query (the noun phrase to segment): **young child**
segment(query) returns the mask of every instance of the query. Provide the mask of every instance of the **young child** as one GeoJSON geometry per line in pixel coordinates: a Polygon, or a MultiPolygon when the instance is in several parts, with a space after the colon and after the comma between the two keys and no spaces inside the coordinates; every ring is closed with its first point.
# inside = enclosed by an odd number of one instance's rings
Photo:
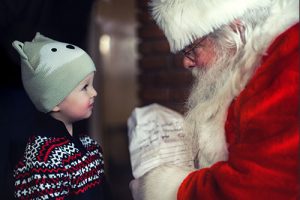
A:
{"type": "Polygon", "coordinates": [[[14,154],[14,196],[18,199],[74,199],[97,200],[110,198],[109,191],[107,188],[104,173],[104,166],[101,147],[94,140],[87,135],[79,132],[78,125],[78,121],[91,117],[94,100],[97,94],[93,86],[94,73],[96,70],[93,62],[86,52],[74,45],[69,44],[56,41],[37,33],[34,39],[30,42],[22,43],[14,40],[13,45],[20,55],[21,59],[22,79],[25,90],[36,108],[40,111],[39,120],[33,128],[32,134],[25,143],[24,148],[16,148],[14,154]]]}

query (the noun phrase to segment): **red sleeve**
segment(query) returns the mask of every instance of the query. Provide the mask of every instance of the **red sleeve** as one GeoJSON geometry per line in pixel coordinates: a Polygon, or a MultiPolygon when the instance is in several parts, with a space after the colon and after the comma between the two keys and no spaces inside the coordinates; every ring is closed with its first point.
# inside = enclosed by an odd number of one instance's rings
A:
{"type": "Polygon", "coordinates": [[[248,200],[269,199],[273,200],[286,199],[295,199],[299,198],[299,114],[299,24],[297,24],[276,39],[270,47],[268,51],[268,56],[264,57],[261,66],[250,81],[245,89],[234,102],[230,105],[226,126],[226,134],[229,145],[229,157],[227,162],[219,162],[209,168],[202,169],[192,173],[184,180],[179,189],[177,197],[181,200],[194,199],[237,199],[248,200]]]}

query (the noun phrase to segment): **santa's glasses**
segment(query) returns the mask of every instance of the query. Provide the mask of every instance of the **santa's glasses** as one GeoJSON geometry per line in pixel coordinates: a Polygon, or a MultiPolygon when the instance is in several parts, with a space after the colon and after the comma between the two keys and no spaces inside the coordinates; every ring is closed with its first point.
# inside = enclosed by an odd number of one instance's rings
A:
{"type": "Polygon", "coordinates": [[[183,56],[188,58],[189,59],[194,62],[195,60],[196,55],[196,51],[199,47],[203,46],[201,44],[206,37],[201,37],[203,38],[198,39],[190,45],[186,47],[182,50],[180,51],[183,55],[183,56]]]}

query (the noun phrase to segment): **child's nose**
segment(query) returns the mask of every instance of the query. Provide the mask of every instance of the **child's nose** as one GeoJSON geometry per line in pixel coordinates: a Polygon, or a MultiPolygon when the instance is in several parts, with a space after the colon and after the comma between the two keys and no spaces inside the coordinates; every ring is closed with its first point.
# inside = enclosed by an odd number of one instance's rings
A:
{"type": "Polygon", "coordinates": [[[92,87],[89,92],[89,95],[92,97],[96,97],[97,95],[97,91],[92,87]]]}

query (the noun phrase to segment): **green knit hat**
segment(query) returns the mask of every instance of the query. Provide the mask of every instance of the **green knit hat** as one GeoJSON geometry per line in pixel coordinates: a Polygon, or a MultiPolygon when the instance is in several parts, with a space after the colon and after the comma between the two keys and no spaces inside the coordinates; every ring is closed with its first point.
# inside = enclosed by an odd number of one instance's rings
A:
{"type": "Polygon", "coordinates": [[[21,63],[22,80],[25,89],[30,98],[38,110],[46,113],[50,111],[67,97],[72,91],[87,75],[96,70],[94,63],[88,54],[77,46],[53,40],[44,36],[39,33],[37,33],[34,39],[30,42],[22,43],[18,41],[13,41],[13,47],[20,53],[21,63]]]}

